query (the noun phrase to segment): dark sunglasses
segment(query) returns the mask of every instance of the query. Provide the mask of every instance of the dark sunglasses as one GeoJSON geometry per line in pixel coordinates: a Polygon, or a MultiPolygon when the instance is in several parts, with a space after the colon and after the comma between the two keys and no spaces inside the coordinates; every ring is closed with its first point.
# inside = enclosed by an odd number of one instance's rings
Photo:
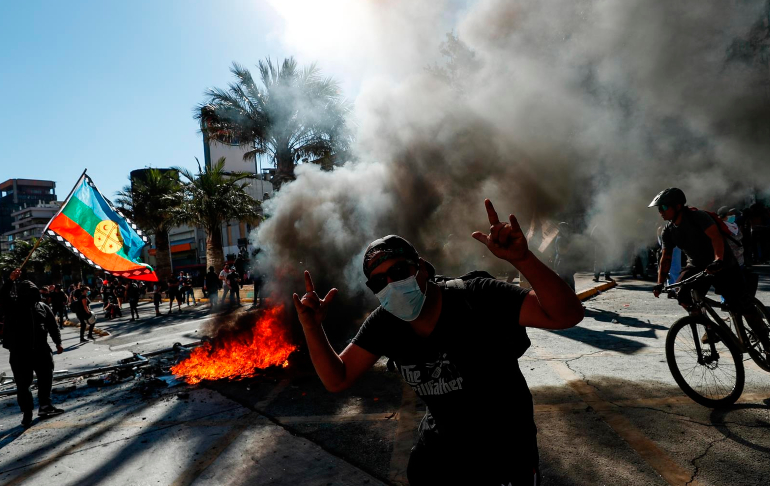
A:
{"type": "Polygon", "coordinates": [[[669,206],[660,204],[662,205],[657,206],[660,213],[667,211],[669,208],[669,206]]]}
{"type": "Polygon", "coordinates": [[[412,276],[411,268],[416,268],[418,265],[411,261],[402,261],[391,266],[386,272],[371,276],[369,280],[366,283],[367,287],[376,294],[383,290],[388,284],[388,280],[395,281],[399,281],[404,280],[412,276]]]}

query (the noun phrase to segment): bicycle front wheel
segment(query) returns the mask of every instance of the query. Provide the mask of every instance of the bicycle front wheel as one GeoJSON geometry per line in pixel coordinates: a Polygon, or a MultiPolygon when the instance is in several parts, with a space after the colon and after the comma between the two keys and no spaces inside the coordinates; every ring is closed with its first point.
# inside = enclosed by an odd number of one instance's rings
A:
{"type": "Polygon", "coordinates": [[[706,325],[688,316],[675,322],[668,332],[666,342],[666,354],[668,365],[674,379],[684,393],[699,404],[713,408],[725,407],[734,403],[742,393],[745,381],[742,353],[738,350],[727,332],[715,324],[709,323],[709,335],[714,344],[703,344],[700,338],[706,334],[706,325]]]}

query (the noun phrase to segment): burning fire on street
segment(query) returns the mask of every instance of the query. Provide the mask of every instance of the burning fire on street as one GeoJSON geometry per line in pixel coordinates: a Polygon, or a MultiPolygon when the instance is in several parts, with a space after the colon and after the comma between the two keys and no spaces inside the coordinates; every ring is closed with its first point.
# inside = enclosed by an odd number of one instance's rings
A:
{"type": "Polygon", "coordinates": [[[290,333],[282,323],[285,318],[285,310],[283,304],[263,310],[252,328],[234,333],[227,333],[217,337],[213,341],[193,350],[190,357],[170,369],[174,375],[183,379],[190,384],[196,384],[204,380],[212,380],[227,379],[236,380],[255,376],[259,370],[274,366],[288,367],[288,356],[298,348],[290,340],[290,333]]]}

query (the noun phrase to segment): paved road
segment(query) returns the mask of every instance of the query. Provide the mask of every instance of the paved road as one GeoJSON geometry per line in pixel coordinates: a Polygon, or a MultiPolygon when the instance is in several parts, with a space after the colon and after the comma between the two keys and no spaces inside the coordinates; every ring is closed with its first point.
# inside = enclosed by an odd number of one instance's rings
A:
{"type": "MultiPolygon", "coordinates": [[[[195,387],[180,386],[146,396],[131,382],[99,390],[85,387],[56,398],[69,412],[53,420],[39,422],[23,433],[17,425],[19,417],[12,399],[0,400],[0,484],[47,484],[55,477],[58,484],[317,484],[403,484],[406,461],[424,407],[411,392],[405,394],[399,376],[387,371],[383,360],[354,387],[338,395],[325,392],[316,376],[295,359],[291,367],[239,382],[221,382],[195,387]]],[[[533,345],[520,362],[533,394],[545,485],[621,484],[628,485],[765,485],[770,474],[770,375],[746,361],[746,390],[736,407],[716,412],[694,403],[679,390],[668,371],[663,348],[668,326],[683,313],[673,300],[653,298],[649,282],[619,278],[619,286],[586,302],[586,318],[577,328],[556,332],[529,330],[533,345]]],[[[204,321],[165,320],[147,328],[111,329],[113,336],[103,342],[105,359],[169,343],[154,337],[194,332],[204,321]]],[[[758,297],[770,303],[770,271],[765,267],[758,297]]],[[[483,405],[491,396],[480,399],[476,411],[480,424],[490,424],[483,405]]],[[[200,311],[191,308],[179,316],[201,319],[200,311]]]]}

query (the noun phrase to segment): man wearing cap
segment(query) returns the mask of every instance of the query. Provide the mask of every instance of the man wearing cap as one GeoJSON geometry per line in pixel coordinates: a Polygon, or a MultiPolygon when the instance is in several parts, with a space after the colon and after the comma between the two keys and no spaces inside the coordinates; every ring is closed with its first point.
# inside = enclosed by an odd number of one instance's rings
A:
{"type": "Polygon", "coordinates": [[[33,404],[33,396],[29,389],[33,380],[33,371],[37,378],[38,398],[39,403],[38,416],[42,418],[60,414],[64,411],[55,407],[51,403],[51,394],[54,365],[52,353],[47,341],[48,335],[53,339],[58,354],[63,352],[61,336],[55,317],[50,307],[40,301],[40,291],[34,283],[28,280],[19,280],[22,270],[16,269],[10,275],[10,279],[6,281],[0,290],[0,301],[5,313],[5,319],[3,347],[10,351],[10,364],[17,387],[17,401],[22,411],[22,426],[27,427],[32,424],[33,404]]]}
{"type": "Polygon", "coordinates": [[[510,214],[510,223],[500,222],[491,201],[485,200],[490,227],[489,235],[476,231],[472,236],[484,244],[496,256],[513,264],[533,286],[532,290],[490,278],[473,278],[444,285],[436,281],[434,266],[421,258],[411,244],[399,236],[392,235],[373,241],[365,251],[363,266],[368,285],[382,304],[370,314],[351,343],[339,356],[328,343],[322,325],[329,305],[338,291],[333,288],[322,300],[316,293],[309,273],[305,272],[306,294],[301,297],[294,293],[294,301],[316,371],[327,389],[334,392],[348,388],[383,355],[392,359],[406,382],[427,404],[427,412],[419,427],[419,439],[412,451],[407,472],[410,484],[488,484],[501,485],[534,484],[539,481],[539,464],[532,398],[517,361],[530,344],[525,327],[560,329],[572,327],[583,319],[583,309],[574,292],[559,277],[528,250],[527,242],[515,217],[510,214]]]}

